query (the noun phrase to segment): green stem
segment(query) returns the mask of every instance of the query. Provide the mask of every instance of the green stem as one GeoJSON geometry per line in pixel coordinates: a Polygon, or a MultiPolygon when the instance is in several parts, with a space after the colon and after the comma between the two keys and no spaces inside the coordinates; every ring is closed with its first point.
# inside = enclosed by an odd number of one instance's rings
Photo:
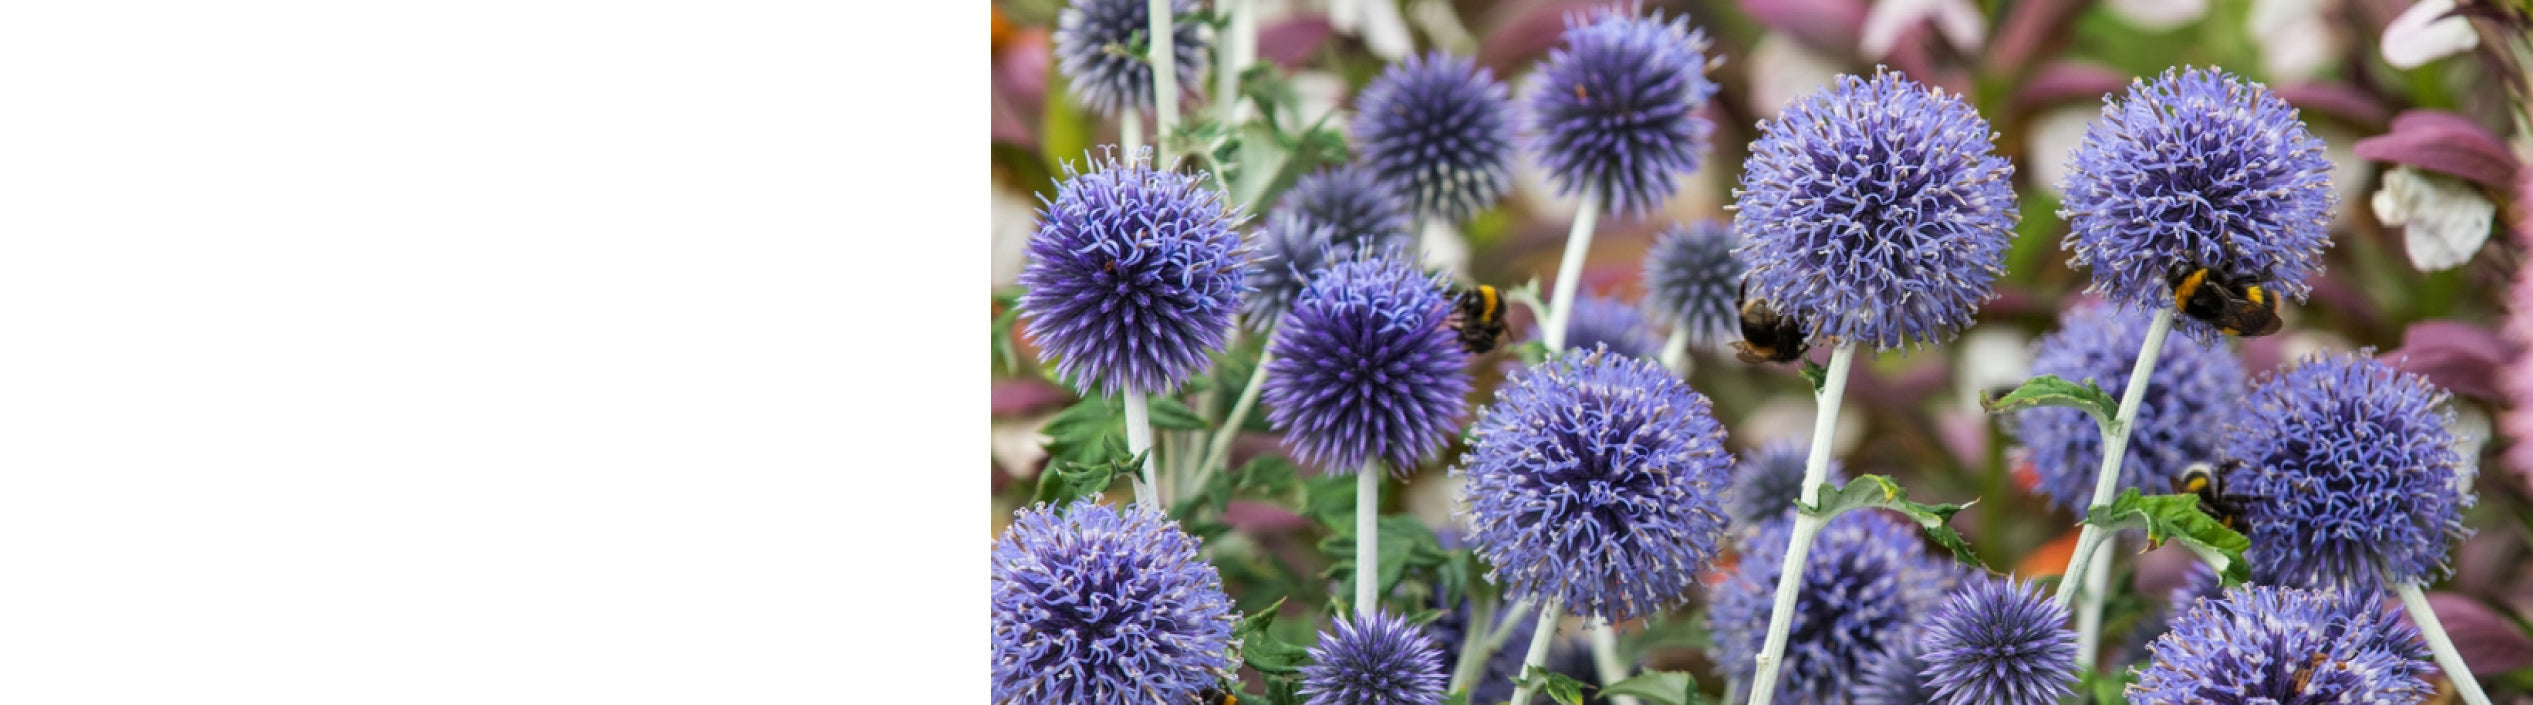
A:
{"type": "Polygon", "coordinates": [[[1256,363],[1253,373],[1225,420],[1215,431],[1204,459],[1198,467],[1190,486],[1202,488],[1214,472],[1227,469],[1228,452],[1258,400],[1268,369],[1268,364],[1273,358],[1271,349],[1262,352],[1256,363]]]}
{"type": "Polygon", "coordinates": [[[1155,167],[1170,170],[1176,163],[1169,144],[1172,130],[1178,121],[1179,88],[1175,69],[1174,22],[1170,0],[1148,0],[1150,48],[1149,59],[1151,65],[1156,109],[1154,139],[1158,157],[1155,167]]]}
{"type": "Polygon", "coordinates": [[[1124,390],[1123,401],[1128,448],[1130,453],[1145,454],[1144,459],[1138,466],[1134,482],[1136,502],[1161,512],[1167,512],[1167,507],[1153,482],[1152,461],[1149,452],[1153,446],[1153,434],[1149,419],[1148,399],[1142,391],[1130,386],[1124,390]]]}
{"type": "MultiPolygon", "coordinates": [[[[1825,520],[1806,511],[1797,511],[1776,588],[1766,636],[1751,683],[1753,693],[1748,705],[1766,705],[1772,701],[1808,554],[1812,542],[1825,524],[1825,520]]],[[[1843,342],[1833,351],[1820,394],[1801,494],[1801,505],[1806,507],[1818,505],[1820,487],[1826,482],[1826,468],[1833,443],[1837,418],[1853,361],[1854,343],[1843,342]]]]}
{"type": "Polygon", "coordinates": [[[1685,319],[1674,320],[1673,329],[1661,352],[1661,364],[1668,370],[1684,379],[1691,373],[1685,366],[1688,359],[1689,336],[1688,323],[1685,319]]]}
{"type": "Polygon", "coordinates": [[[1531,672],[1543,667],[1551,644],[1558,628],[1558,620],[1563,617],[1564,606],[1550,598],[1545,601],[1539,613],[1535,629],[1522,667],[1516,674],[1517,686],[1510,701],[1511,705],[1527,705],[1534,692],[1532,688],[1531,672]]]}
{"type": "MultiPolygon", "coordinates": [[[[2135,362],[2114,420],[2102,429],[2103,454],[2091,500],[2092,506],[2107,506],[2113,499],[2128,443],[2128,438],[2166,339],[2173,326],[2175,311],[2168,307],[2157,310],[2135,362]]],[[[2089,522],[2081,527],[2079,539],[2054,598],[2063,605],[2068,605],[2076,590],[2081,589],[2092,564],[2088,559],[2107,533],[2089,522]]],[[[2079,632],[2079,644],[2097,640],[2098,634],[2079,632]]]]}
{"type": "Polygon", "coordinates": [[[2489,705],[2490,701],[2471,672],[2442,626],[2440,621],[2426,601],[2420,585],[2415,582],[2393,582],[2388,574],[2384,576],[2387,583],[2392,585],[2430,649],[2439,668],[2445,672],[2466,705],[2489,705]]]}
{"type": "Polygon", "coordinates": [[[1219,122],[1227,126],[1238,124],[1244,116],[1240,79],[1255,58],[1257,23],[1254,0],[1222,0],[1217,6],[1224,9],[1228,22],[1223,34],[1217,43],[1219,72],[1217,76],[1215,105],[1219,122]]]}
{"type": "MultiPolygon", "coordinates": [[[[1604,686],[1615,684],[1629,677],[1631,668],[1618,657],[1618,645],[1613,624],[1605,620],[1598,620],[1589,630],[1594,651],[1595,669],[1604,686]]],[[[1641,705],[1641,701],[1632,696],[1621,695],[1609,699],[1616,705],[1641,705]]]]}
{"type": "Polygon", "coordinates": [[[2079,637],[2075,662],[2081,671],[2092,671],[2098,660],[2100,639],[2085,636],[2102,634],[2103,610],[2109,588],[2112,561],[2119,539],[2116,533],[2108,533],[2088,563],[2084,591],[2080,596],[2078,611],[2076,615],[2079,637]]]}
{"type": "Polygon", "coordinates": [[[1552,354],[1562,351],[1566,338],[1566,325],[1570,316],[1583,267],[1594,232],[1600,208],[1600,199],[1597,191],[1588,187],[1584,191],[1561,260],[1548,315],[1543,324],[1543,339],[1552,354]]]}
{"type": "Polygon", "coordinates": [[[1458,662],[1455,667],[1447,692],[1456,692],[1474,688],[1474,680],[1480,677],[1483,664],[1503,645],[1519,622],[1529,616],[1530,605],[1526,600],[1513,604],[1503,615],[1494,618],[1493,628],[1485,631],[1481,642],[1479,626],[1489,623],[1482,619],[1472,619],[1458,662]]]}

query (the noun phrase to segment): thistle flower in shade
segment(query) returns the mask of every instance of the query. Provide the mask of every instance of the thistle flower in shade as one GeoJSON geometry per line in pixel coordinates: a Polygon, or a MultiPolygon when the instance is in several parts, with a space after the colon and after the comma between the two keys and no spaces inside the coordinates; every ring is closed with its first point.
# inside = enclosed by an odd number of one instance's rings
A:
{"type": "Polygon", "coordinates": [[[1731,252],[1740,240],[1728,223],[1703,218],[1686,226],[1674,225],[1662,233],[1648,253],[1643,277],[1649,307],[1676,325],[1685,326],[1692,345],[1709,348],[1739,336],[1739,284],[1745,269],[1731,252]]]}
{"type": "MultiPolygon", "coordinates": [[[[1660,357],[1663,342],[1642,309],[1618,299],[1597,295],[1584,295],[1576,301],[1567,324],[1566,338],[1568,348],[1585,350],[1604,345],[1611,352],[1626,356],[1651,359],[1660,357]]],[[[1544,331],[1535,328],[1527,340],[1540,340],[1544,331]]]]}
{"type": "Polygon", "coordinates": [[[2225,431],[2224,456],[2244,463],[2224,470],[2223,484],[2238,504],[2251,546],[2246,555],[2255,582],[2306,587],[2336,587],[2367,592],[2381,588],[2379,569],[2396,582],[2416,584],[2449,572],[2448,551],[2471,533],[2462,523],[2462,510],[2476,501],[2469,489],[2477,471],[2456,453],[2446,393],[2418,375],[2403,372],[2363,352],[2313,355],[2256,386],[2225,431]]]}
{"type": "Polygon", "coordinates": [[[1654,362],[1602,350],[1572,350],[1512,375],[1474,427],[1474,444],[1453,473],[1465,476],[1462,498],[1470,504],[1471,538],[1477,553],[1495,567],[1488,577],[1514,598],[1557,599],[1574,614],[1620,622],[1679,604],[1717,553],[1725,522],[1720,501],[1733,457],[1723,449],[1724,429],[1712,416],[1710,401],[1654,362]]]}
{"type": "Polygon", "coordinates": [[[1223,590],[1216,569],[1197,558],[1198,542],[1157,511],[1138,506],[1119,510],[1084,499],[1061,511],[1047,504],[1020,511],[992,551],[992,700],[996,702],[1142,703],[1158,701],[1186,702],[1233,672],[1232,639],[1237,612],[1223,590]]]}
{"type": "MultiPolygon", "coordinates": [[[[1130,43],[1144,46],[1151,19],[1146,0],[1074,0],[1059,13],[1051,52],[1080,104],[1108,115],[1117,115],[1130,99],[1135,110],[1149,112],[1155,109],[1152,65],[1141,56],[1128,56],[1125,49],[1130,43]]],[[[1208,45],[1195,0],[1171,0],[1174,67],[1182,97],[1201,91],[1208,45]]]]}
{"type": "Polygon", "coordinates": [[[1366,169],[1392,192],[1407,200],[1415,216],[1459,222],[1493,205],[1509,188],[1513,140],[1512,109],[1506,88],[1488,70],[1477,68],[1471,60],[1437,51],[1394,64],[1364,88],[1356,99],[1357,114],[1353,127],[1354,144],[1366,169]]]}
{"type": "Polygon", "coordinates": [[[2148,659],[2153,641],[2170,630],[2170,623],[2173,617],[2195,605],[2202,599],[2213,599],[2221,597],[2223,593],[2219,576],[2209,564],[2193,561],[2182,584],[2169,590],[2162,606],[2150,610],[2140,619],[2121,649],[2121,663],[2140,663],[2148,659]]]}
{"type": "MultiPolygon", "coordinates": [[[[2220,342],[2186,337],[2166,340],[2135,420],[2119,472],[2117,489],[2136,488],[2148,494],[2171,493],[2174,480],[2192,463],[2215,461],[2223,425],[2246,388],[2241,362],[2220,342]]],[[[2115,399],[2121,398],[2151,321],[2143,310],[2091,302],[2067,310],[2060,329],[2035,343],[2032,375],[2052,374],[2079,383],[2090,378],[2115,399]]],[[[2016,412],[2011,429],[2039,479],[2038,489],[2054,506],[2080,512],[2097,501],[2092,495],[2103,447],[2099,426],[2082,410],[2048,406],[2016,412]]]]}
{"type": "MultiPolygon", "coordinates": [[[[1779,693],[1790,702],[1842,705],[1851,702],[1868,664],[1914,630],[1918,617],[1943,597],[1954,575],[1949,566],[1928,556],[1915,526],[1878,509],[1835,516],[1818,536],[1807,557],[1781,668],[1779,693]]],[[[1761,523],[1758,531],[1740,544],[1740,556],[1732,575],[1717,587],[1707,616],[1715,644],[1714,662],[1743,683],[1751,680],[1773,611],[1773,596],[1791,536],[1792,522],[1761,523]]]]}
{"type": "Polygon", "coordinates": [[[1925,670],[1922,642],[1915,627],[1898,632],[1886,643],[1884,651],[1866,660],[1865,672],[1853,698],[1854,705],[1920,705],[1935,702],[1936,690],[1926,685],[1920,675],[1925,670]]]}
{"type": "Polygon", "coordinates": [[[1301,692],[1309,705],[1432,705],[1441,701],[1445,678],[1440,649],[1419,628],[1393,615],[1378,612],[1358,619],[1338,617],[1332,631],[1322,633],[1319,642],[1308,651],[1314,663],[1301,669],[1301,692]]]}
{"type": "Polygon", "coordinates": [[[1837,85],[1787,104],[1778,121],[1763,123],[1737,192],[1735,227],[1746,238],[1737,252],[1748,266],[1747,293],[1806,323],[1808,342],[1819,347],[1847,341],[1881,350],[1948,339],[1970,324],[1979,306],[1994,297],[1993,284],[2019,217],[2007,161],[1991,154],[1989,125],[1967,103],[1894,73],[1878,72],[1870,80],[1841,75],[1837,85]]]}
{"type": "Polygon", "coordinates": [[[1465,368],[1466,357],[1446,323],[1453,301],[1444,282],[1388,257],[1336,263],[1310,282],[1277,329],[1262,397],[1269,409],[1269,418],[1298,459],[1343,475],[1359,471],[1367,460],[1379,459],[1397,474],[1407,474],[1450,441],[1466,408],[1469,376],[1465,368]]]}
{"type": "Polygon", "coordinates": [[[2130,703],[2209,705],[2259,705],[2307,703],[2422,703],[2436,692],[2422,677],[2431,670],[2419,632],[2369,599],[2353,599],[2345,593],[2248,584],[2188,607],[2152,645],[2150,663],[2126,692],[2130,703]]]}
{"type": "Polygon", "coordinates": [[[1706,76],[1708,43],[1703,31],[1690,28],[1684,16],[1665,23],[1660,16],[1642,18],[1607,7],[1589,14],[1568,16],[1562,46],[1551,51],[1540,70],[1537,87],[1527,101],[1531,129],[1537,134],[1530,147],[1562,193],[1594,192],[1606,199],[1605,210],[1618,213],[1649,213],[1675,190],[1678,176],[1697,169],[1713,125],[1699,114],[1718,89],[1706,76]]]}
{"type": "Polygon", "coordinates": [[[1937,692],[1932,702],[1943,705],[2050,705],[2069,693],[2075,680],[2076,633],[2067,626],[2068,610],[2027,582],[1982,577],[1970,580],[1968,588],[1944,601],[1925,619],[1921,656],[1925,683],[1937,692]]]}
{"type": "Polygon", "coordinates": [[[1352,247],[1341,248],[1332,244],[1332,229],[1320,222],[1287,209],[1275,212],[1258,232],[1253,272],[1249,276],[1254,289],[1242,299],[1241,314],[1244,324],[1252,331],[1267,331],[1278,323],[1301,295],[1309,280],[1325,268],[1331,260],[1342,261],[1356,256],[1352,247]]]}
{"type": "Polygon", "coordinates": [[[1029,242],[1029,261],[1018,280],[1028,290],[1020,302],[1031,338],[1039,344],[1042,363],[1051,357],[1060,374],[1082,391],[1113,395],[1130,389],[1145,393],[1165,393],[1209,364],[1209,351],[1221,349],[1247,283],[1248,255],[1235,228],[1243,217],[1197,175],[1151,169],[1148,149],[1136,152],[1128,162],[1093,162],[1088,173],[1078,173],[1068,164],[1056,198],[1039,211],[1040,226],[1029,242]]]}
{"type": "MultiPolygon", "coordinates": [[[[2170,276],[2186,268],[2205,267],[2234,278],[2248,278],[2300,301],[2308,289],[2305,280],[2319,271],[2336,200],[2322,143],[2307,130],[2292,106],[2266,88],[2215,69],[2169,70],[2153,82],[2135,81],[2123,99],[2107,101],[2102,119],[2091,125],[2081,145],[2068,157],[2060,215],[2070,226],[2062,246],[2072,251],[2071,264],[2092,270],[2091,291],[2128,306],[2156,309],[2171,306],[2170,276]]],[[[2181,328],[2203,338],[2215,336],[2212,325],[2183,316],[2181,328]]]]}
{"type": "MultiPolygon", "coordinates": [[[[1809,444],[1794,439],[1772,443],[1744,456],[1734,470],[1726,502],[1733,525],[1745,528],[1789,520],[1801,495],[1809,444]]],[[[1834,484],[1843,484],[1845,480],[1839,461],[1832,459],[1826,469],[1825,481],[1834,484]]]]}
{"type": "Polygon", "coordinates": [[[1377,252],[1412,249],[1416,239],[1410,234],[1407,204],[1385,185],[1376,180],[1370,170],[1357,164],[1318,171],[1302,177],[1278,202],[1277,210],[1295,213],[1330,228],[1329,242],[1336,245],[1377,252]]]}

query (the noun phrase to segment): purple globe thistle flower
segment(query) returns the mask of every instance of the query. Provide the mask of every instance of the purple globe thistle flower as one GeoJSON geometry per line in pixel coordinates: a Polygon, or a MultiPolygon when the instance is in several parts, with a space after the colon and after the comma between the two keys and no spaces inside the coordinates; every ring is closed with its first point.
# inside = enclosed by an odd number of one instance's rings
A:
{"type": "MultiPolygon", "coordinates": [[[[1151,19],[1146,0],[1074,0],[1058,14],[1058,26],[1053,35],[1052,54],[1080,104],[1106,115],[1116,115],[1131,102],[1134,109],[1147,112],[1155,109],[1152,64],[1143,58],[1124,54],[1128,43],[1144,43],[1143,35],[1149,32],[1151,19]]],[[[1174,67],[1183,99],[1201,90],[1208,45],[1196,0],[1171,0],[1174,67]]]]}
{"type": "MultiPolygon", "coordinates": [[[[1611,352],[1631,357],[1654,359],[1660,356],[1663,342],[1643,310],[1619,299],[1589,293],[1576,301],[1567,327],[1567,347],[1574,349],[1589,349],[1605,345],[1611,352]]],[[[1534,328],[1526,340],[1541,340],[1542,330],[1534,328]]]]}
{"type": "Polygon", "coordinates": [[[1389,188],[1375,179],[1370,169],[1357,165],[1347,165],[1303,175],[1278,202],[1277,210],[1293,212],[1330,228],[1329,242],[1336,245],[1371,251],[1412,250],[1416,242],[1411,232],[1407,204],[1389,188]]]}
{"type": "Polygon", "coordinates": [[[1148,149],[1132,155],[1131,162],[1093,161],[1089,173],[1077,173],[1069,163],[1056,199],[1039,210],[1040,225],[1029,244],[1030,259],[1018,280],[1028,291],[1020,300],[1030,335],[1039,345],[1042,363],[1051,357],[1059,373],[1085,393],[1166,393],[1210,363],[1209,352],[1222,348],[1241,296],[1249,291],[1247,253],[1235,228],[1243,217],[1197,176],[1150,168],[1148,149]]]}
{"type": "Polygon", "coordinates": [[[2007,161],[1991,153],[1989,125],[1966,102],[1893,73],[1878,71],[1871,80],[1842,75],[1836,86],[1789,103],[1778,120],[1763,123],[1737,192],[1735,227],[1746,239],[1737,252],[1749,267],[1747,292],[1806,324],[1808,342],[1817,346],[1847,341],[1881,350],[1948,339],[1970,324],[1979,306],[1994,297],[1993,283],[2019,218],[2007,161]]]}
{"type": "MultiPolygon", "coordinates": [[[[2149,494],[2167,494],[2182,471],[2193,463],[2215,461],[2223,427],[2245,389],[2246,375],[2238,358],[2220,341],[2184,338],[2167,340],[2138,411],[2119,472],[2117,489],[2135,488],[2149,494]]],[[[2032,375],[2053,374],[2071,381],[2093,380],[2114,398],[2121,398],[2150,324],[2146,311],[2097,302],[2077,305],[2066,312],[2059,330],[2041,338],[2034,346],[2032,375]]],[[[2092,418],[2078,409],[2045,406],[2017,412],[2011,428],[2039,479],[2038,490],[2053,506],[2079,512],[2098,501],[2092,495],[2102,453],[2101,431],[2092,418]]]]}
{"type": "Polygon", "coordinates": [[[2067,626],[2068,610],[2027,582],[1980,577],[1969,581],[1967,589],[1942,602],[1926,617],[1921,644],[1924,682],[1937,692],[1932,702],[1944,705],[2051,705],[2070,692],[2075,679],[2076,634],[2067,626]]]}
{"type": "Polygon", "coordinates": [[[2378,570],[2398,583],[2418,583],[2449,572],[2448,551],[2471,533],[2462,523],[2462,510],[2476,501],[2469,489],[2477,471],[2456,453],[2446,393],[2421,376],[2401,371],[2363,352],[2312,355],[2257,385],[2226,430],[2223,456],[2243,462],[2223,470],[2222,483],[2238,504],[2251,546],[2246,555],[2255,582],[2316,588],[2335,587],[2369,593],[2383,586],[2378,570]]]}
{"type": "Polygon", "coordinates": [[[1865,671],[1853,698],[1854,705],[1919,705],[1935,702],[1936,690],[1925,683],[1921,675],[1926,668],[1922,656],[1924,650],[1919,629],[1906,628],[1887,641],[1883,651],[1866,660],[1865,671]]]}
{"type": "Polygon", "coordinates": [[[1606,199],[1604,210],[1615,213],[1650,213],[1675,190],[1678,176],[1697,168],[1713,127],[1700,113],[1718,89],[1706,76],[1708,42],[1703,32],[1690,27],[1685,16],[1665,23],[1659,15],[1643,19],[1613,8],[1599,8],[1589,14],[1568,16],[1562,46],[1552,50],[1539,70],[1538,86],[1527,101],[1534,138],[1529,145],[1562,193],[1594,192],[1606,199]]]}
{"type": "Polygon", "coordinates": [[[1474,427],[1474,444],[1453,473],[1466,476],[1462,497],[1470,503],[1471,537],[1478,555],[1494,566],[1488,577],[1515,598],[1556,599],[1577,615],[1621,621],[1679,604],[1717,553],[1725,522],[1720,502],[1732,456],[1723,448],[1724,428],[1712,417],[1710,401],[1652,361],[1601,350],[1568,352],[1512,375],[1474,427]]]}
{"type": "Polygon", "coordinates": [[[2268,705],[2274,703],[2421,703],[2436,692],[2421,676],[2432,669],[2418,631],[2368,599],[2351,599],[2347,593],[2248,584],[2188,607],[2152,645],[2149,665],[2126,691],[2130,702],[2220,705],[2268,705]]]}
{"type": "MultiPolygon", "coordinates": [[[[1920,615],[1942,598],[1954,576],[1948,561],[1941,563],[1928,556],[1915,526],[1881,510],[1865,510],[1834,517],[1817,538],[1804,568],[1782,665],[1779,694],[1793,702],[1841,705],[1852,702],[1868,663],[1912,633],[1920,615]]],[[[1773,596],[1791,536],[1792,522],[1766,522],[1743,543],[1735,571],[1717,588],[1707,617],[1715,642],[1715,662],[1731,676],[1745,682],[1752,678],[1773,612],[1773,596]]]]}
{"type": "Polygon", "coordinates": [[[1214,568],[1198,558],[1198,541],[1157,511],[1139,506],[1119,510],[1085,499],[1061,510],[1045,504],[1020,511],[993,550],[991,573],[992,631],[992,699],[996,702],[1138,703],[1155,701],[1186,702],[1232,673],[1232,638],[1237,614],[1214,568]]]}
{"type": "Polygon", "coordinates": [[[1358,619],[1336,618],[1333,631],[1323,632],[1318,643],[1308,651],[1314,663],[1301,669],[1301,692],[1309,705],[1432,705],[1441,701],[1445,678],[1440,649],[1419,628],[1393,615],[1378,612],[1358,619]]]}
{"type": "MultiPolygon", "coordinates": [[[[1731,485],[1726,495],[1728,514],[1735,527],[1752,528],[1767,523],[1789,521],[1801,496],[1809,444],[1799,440],[1785,440],[1769,444],[1744,456],[1733,472],[1731,485]]],[[[1841,485],[1846,481],[1840,463],[1833,458],[1826,469],[1825,481],[1841,485]]]]}
{"type": "MultiPolygon", "coordinates": [[[[2336,200],[2321,139],[2313,137],[2287,102],[2264,87],[2214,69],[2169,70],[2153,82],[2135,81],[2123,100],[2107,100],[2102,119],[2092,123],[2082,144],[2069,157],[2061,188],[2065,199],[2059,214],[2071,227],[2062,245],[2073,252],[2070,264],[2091,269],[2091,291],[2122,304],[2153,310],[2171,306],[2171,276],[2188,268],[2205,267],[2234,278],[2249,278],[2300,301],[2306,293],[2306,279],[2319,271],[2336,200]]],[[[2184,316],[2182,329],[2204,339],[2216,335],[2214,326],[2184,316]]]]}
{"type": "Polygon", "coordinates": [[[1692,344],[1707,348],[1738,337],[1739,314],[1739,283],[1746,268],[1731,253],[1740,241],[1728,223],[1703,218],[1686,226],[1673,225],[1661,234],[1647,255],[1644,276],[1648,306],[1670,320],[1673,325],[1685,326],[1692,344]]]}
{"type": "Polygon", "coordinates": [[[1353,127],[1354,145],[1372,176],[1408,202],[1416,217],[1461,221],[1493,205],[1510,187],[1513,137],[1512,108],[1506,88],[1487,70],[1478,68],[1470,59],[1437,51],[1394,64],[1364,88],[1356,99],[1357,115],[1353,127]]]}
{"type": "Polygon", "coordinates": [[[1271,346],[1272,359],[1262,395],[1274,426],[1285,432],[1285,442],[1299,460],[1344,475],[1359,471],[1368,460],[1379,459],[1397,474],[1407,474],[1450,441],[1465,410],[1469,379],[1465,366],[1467,358],[1445,322],[1454,305],[1444,281],[1388,257],[1336,263],[1311,280],[1280,325],[1271,346]]]}
{"type": "Polygon", "coordinates": [[[1249,276],[1254,289],[1242,299],[1241,318],[1250,330],[1264,332],[1279,323],[1308,284],[1331,261],[1344,261],[1356,256],[1354,248],[1332,245],[1332,227],[1288,209],[1274,212],[1258,233],[1253,272],[1249,276]]]}

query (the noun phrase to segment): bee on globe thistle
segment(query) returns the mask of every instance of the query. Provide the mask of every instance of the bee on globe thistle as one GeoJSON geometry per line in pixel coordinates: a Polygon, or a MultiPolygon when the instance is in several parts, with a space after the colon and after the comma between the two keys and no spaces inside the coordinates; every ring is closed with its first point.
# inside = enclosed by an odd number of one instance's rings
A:
{"type": "Polygon", "coordinates": [[[2258,282],[2246,277],[2227,277],[2202,266],[2179,270],[2171,279],[2175,308],[2181,313],[2213,325],[2226,334],[2242,337],[2256,337],[2276,333],[2281,327],[2279,296],[2258,282]]]}
{"type": "Polygon", "coordinates": [[[1455,310],[1449,319],[1449,326],[1456,332],[1461,349],[1471,354],[1482,354],[1494,350],[1508,333],[1504,315],[1507,307],[1497,287],[1481,284],[1473,288],[1454,291],[1455,310]]]}
{"type": "Polygon", "coordinates": [[[1752,364],[1793,361],[1801,358],[1808,349],[1805,339],[1805,324],[1793,315],[1780,313],[1765,300],[1749,296],[1746,281],[1742,289],[1739,306],[1742,340],[1731,344],[1742,362],[1752,364]]]}

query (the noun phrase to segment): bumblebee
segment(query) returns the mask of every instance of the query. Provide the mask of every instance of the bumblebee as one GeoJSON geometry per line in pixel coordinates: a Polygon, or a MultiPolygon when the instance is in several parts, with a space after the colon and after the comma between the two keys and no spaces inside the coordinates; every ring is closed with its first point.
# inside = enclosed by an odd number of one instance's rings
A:
{"type": "MultiPolygon", "coordinates": [[[[2201,510],[2229,529],[2235,528],[2242,510],[2224,490],[2221,471],[2207,463],[2201,462],[2188,465],[2174,483],[2176,492],[2198,495],[2201,510]]],[[[2240,466],[2243,461],[2233,460],[2226,463],[2225,470],[2231,470],[2240,466]]]]}
{"type": "Polygon", "coordinates": [[[1220,688],[1210,688],[1199,694],[1197,701],[1198,705],[1237,705],[1238,699],[1234,692],[1220,688]]]}
{"type": "Polygon", "coordinates": [[[2254,337],[2274,334],[2281,328],[2280,303],[2274,292],[2247,278],[2227,278],[2205,267],[2194,267],[2180,272],[2171,278],[2175,308],[2183,314],[2216,326],[2226,334],[2242,337],[2254,337]]]}
{"type": "Polygon", "coordinates": [[[1508,332],[1504,316],[1507,307],[1500,293],[1494,286],[1481,284],[1472,289],[1460,290],[1455,293],[1456,309],[1449,319],[1449,326],[1457,333],[1458,341],[1463,350],[1471,354],[1482,354],[1496,349],[1508,332]]]}
{"type": "Polygon", "coordinates": [[[1809,350],[1804,340],[1804,324],[1796,317],[1780,314],[1763,299],[1749,297],[1745,281],[1740,298],[1740,324],[1743,340],[1731,344],[1742,362],[1752,364],[1793,361],[1801,358],[1809,350]]]}

